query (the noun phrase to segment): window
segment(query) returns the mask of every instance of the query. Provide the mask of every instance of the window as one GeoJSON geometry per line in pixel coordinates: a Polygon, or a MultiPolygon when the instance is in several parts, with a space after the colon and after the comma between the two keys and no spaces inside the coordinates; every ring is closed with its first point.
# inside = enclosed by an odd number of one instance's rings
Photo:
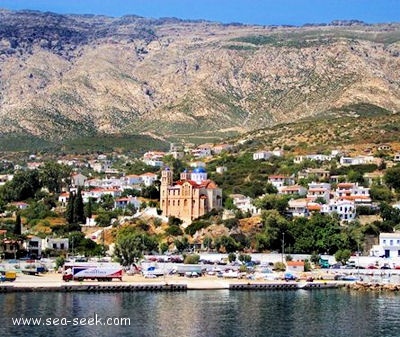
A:
{"type": "Polygon", "coordinates": [[[393,246],[393,240],[390,240],[390,246],[393,246]]]}
{"type": "Polygon", "coordinates": [[[383,239],[383,245],[386,245],[386,239],[383,239]]]}

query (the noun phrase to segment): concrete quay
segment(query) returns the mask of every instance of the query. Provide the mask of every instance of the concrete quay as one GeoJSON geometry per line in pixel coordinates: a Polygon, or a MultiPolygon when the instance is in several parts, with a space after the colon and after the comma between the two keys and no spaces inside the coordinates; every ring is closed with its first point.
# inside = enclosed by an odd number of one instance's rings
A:
{"type": "Polygon", "coordinates": [[[94,281],[77,281],[65,282],[61,280],[61,275],[57,274],[45,274],[40,276],[24,275],[19,275],[14,282],[8,282],[0,283],[0,293],[19,292],[124,292],[147,291],[179,291],[202,290],[292,290],[304,289],[307,290],[329,288],[338,288],[342,286],[341,282],[325,281],[303,282],[267,281],[263,281],[239,279],[221,279],[214,277],[184,278],[186,277],[171,277],[152,279],[147,279],[138,275],[124,277],[123,281],[102,282],[94,281]]]}

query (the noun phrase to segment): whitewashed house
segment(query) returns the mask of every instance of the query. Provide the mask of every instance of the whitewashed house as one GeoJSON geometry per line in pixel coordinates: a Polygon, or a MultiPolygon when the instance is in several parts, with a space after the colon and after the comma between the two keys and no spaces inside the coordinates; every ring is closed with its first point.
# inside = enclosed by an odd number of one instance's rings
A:
{"type": "Polygon", "coordinates": [[[42,248],[45,249],[49,249],[59,251],[68,251],[69,247],[69,242],[68,238],[46,238],[42,240],[42,248]]]}
{"type": "Polygon", "coordinates": [[[391,233],[380,233],[379,238],[379,245],[374,245],[370,251],[370,255],[373,256],[379,257],[383,256],[387,258],[395,258],[400,257],[400,232],[395,232],[391,233]]]}
{"type": "Polygon", "coordinates": [[[321,213],[326,213],[330,214],[334,213],[338,214],[340,220],[345,221],[351,222],[352,221],[356,218],[356,207],[353,201],[347,200],[337,200],[331,199],[328,204],[325,204],[321,205],[321,213]]]}
{"type": "Polygon", "coordinates": [[[158,178],[157,174],[149,172],[148,172],[141,175],[140,176],[140,177],[142,181],[145,186],[149,186],[153,185],[153,184],[158,178]]]}
{"type": "Polygon", "coordinates": [[[228,196],[233,199],[233,204],[240,210],[244,212],[250,211],[252,215],[253,214],[257,214],[258,212],[256,207],[252,204],[252,200],[250,197],[240,194],[232,194],[228,196]]]}
{"type": "Polygon", "coordinates": [[[253,160],[267,160],[272,157],[273,154],[269,151],[259,151],[254,153],[253,154],[253,160]]]}

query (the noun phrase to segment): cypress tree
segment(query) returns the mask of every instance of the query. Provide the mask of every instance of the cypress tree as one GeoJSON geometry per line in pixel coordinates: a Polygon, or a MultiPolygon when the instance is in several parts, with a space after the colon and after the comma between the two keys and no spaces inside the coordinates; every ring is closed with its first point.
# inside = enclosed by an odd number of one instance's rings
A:
{"type": "Polygon", "coordinates": [[[75,201],[74,203],[75,197],[75,196],[71,191],[69,194],[69,198],[68,203],[66,208],[65,217],[67,222],[71,224],[72,223],[74,222],[74,207],[75,201]]]}
{"type": "Polygon", "coordinates": [[[83,223],[85,222],[84,207],[83,200],[80,187],[78,189],[77,194],[74,200],[74,223],[83,223]]]}
{"type": "Polygon", "coordinates": [[[92,210],[92,198],[89,198],[89,200],[85,207],[85,217],[87,218],[91,218],[92,216],[93,211],[92,210]]]}
{"type": "Polygon", "coordinates": [[[21,221],[21,217],[19,213],[16,214],[16,219],[14,229],[14,234],[18,236],[20,236],[22,232],[21,225],[22,225],[21,221]]]}

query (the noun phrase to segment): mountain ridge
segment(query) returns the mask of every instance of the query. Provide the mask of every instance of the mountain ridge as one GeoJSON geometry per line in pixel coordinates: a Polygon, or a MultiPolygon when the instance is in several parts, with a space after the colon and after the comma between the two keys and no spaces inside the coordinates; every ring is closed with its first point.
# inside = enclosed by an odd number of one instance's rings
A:
{"type": "Polygon", "coordinates": [[[53,13],[0,11],[0,133],[4,138],[9,134],[23,134],[58,143],[84,135],[109,134],[154,134],[163,139],[199,137],[207,133],[221,137],[244,133],[260,128],[311,118],[320,118],[330,111],[344,109],[350,105],[369,104],[393,112],[400,112],[400,27],[398,23],[370,25],[356,21],[339,21],[334,25],[292,27],[222,24],[200,20],[182,20],[173,18],[149,19],[133,15],[118,18],[84,15],[62,15],[53,13]]]}

